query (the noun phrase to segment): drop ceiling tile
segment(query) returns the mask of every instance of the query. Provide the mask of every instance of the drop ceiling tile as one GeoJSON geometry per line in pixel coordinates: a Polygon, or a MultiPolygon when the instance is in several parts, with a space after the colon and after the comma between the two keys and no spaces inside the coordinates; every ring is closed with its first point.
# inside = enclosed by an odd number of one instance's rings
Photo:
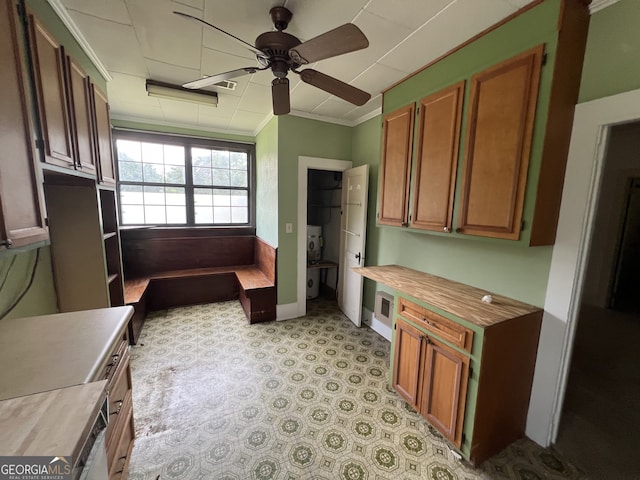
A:
{"type": "Polygon", "coordinates": [[[352,85],[369,93],[374,97],[391,85],[406,76],[406,73],[381,64],[376,63],[371,66],[353,81],[352,85]]]}
{"type": "MultiPolygon", "coordinates": [[[[202,51],[202,59],[201,76],[209,76],[234,70],[247,67],[255,67],[257,63],[255,60],[248,60],[244,58],[214,50],[205,47],[202,51]]],[[[232,80],[242,83],[246,86],[251,75],[243,75],[232,80]]]]}
{"type": "Polygon", "coordinates": [[[291,109],[307,112],[310,112],[319,105],[331,97],[331,95],[318,88],[311,86],[301,82],[296,88],[291,90],[290,96],[291,100],[291,109]]]}
{"type": "Polygon", "coordinates": [[[272,113],[272,98],[271,89],[272,88],[250,82],[239,103],[238,108],[242,110],[264,114],[272,113]]]}
{"type": "Polygon", "coordinates": [[[398,24],[413,30],[422,25],[448,5],[456,0],[430,0],[426,2],[423,0],[404,0],[401,2],[394,2],[387,0],[372,0],[366,7],[365,11],[372,13],[391,22],[398,24]]]}
{"type": "Polygon", "coordinates": [[[147,58],[145,62],[151,79],[178,85],[200,78],[200,73],[199,69],[192,69],[157,61],[147,58]]]}
{"type": "Polygon", "coordinates": [[[369,0],[325,0],[321,1],[313,0],[293,0],[286,3],[287,8],[293,13],[293,17],[286,32],[298,37],[302,41],[308,40],[346,23],[352,22],[369,0]]]}
{"type": "Polygon", "coordinates": [[[71,11],[70,14],[73,20],[92,47],[98,57],[110,73],[117,72],[146,77],[147,73],[144,58],[140,49],[133,27],[105,20],[79,12],[71,11]]]}
{"type": "MultiPolygon", "coordinates": [[[[200,47],[202,40],[202,35],[198,28],[194,28],[191,23],[172,13],[174,4],[170,2],[151,2],[147,0],[128,0],[128,8],[131,16],[142,53],[147,58],[184,67],[196,69],[200,68],[200,47]]],[[[199,15],[198,11],[183,6],[180,10],[190,14],[199,15]]]]}
{"type": "Polygon", "coordinates": [[[193,8],[198,10],[203,11],[204,7],[203,0],[173,0],[174,6],[174,10],[179,10],[181,6],[185,6],[193,8]]]}
{"type": "Polygon", "coordinates": [[[91,15],[91,16],[123,24],[131,24],[131,20],[125,4],[123,0],[109,0],[108,2],[103,0],[62,0],[63,5],[69,10],[91,15]]]}
{"type": "Polygon", "coordinates": [[[164,115],[165,122],[175,122],[185,124],[196,125],[198,121],[198,105],[193,103],[167,99],[159,99],[159,102],[164,115]]]}
{"type": "Polygon", "coordinates": [[[515,8],[504,0],[458,0],[423,26],[391,52],[377,62],[399,70],[413,72],[469,39],[513,12],[515,8]],[[471,16],[468,12],[475,12],[471,16]],[[456,24],[456,28],[451,27],[456,24]]]}
{"type": "MultiPolygon", "coordinates": [[[[107,84],[107,91],[111,106],[115,100],[119,100],[126,102],[136,102],[144,101],[148,99],[145,87],[145,77],[136,76],[118,73],[114,73],[112,76],[112,80],[107,84]]],[[[154,101],[156,106],[159,106],[157,99],[149,98],[150,101],[154,101]]]]}
{"type": "Polygon", "coordinates": [[[219,103],[217,107],[206,106],[202,105],[198,105],[198,121],[210,121],[215,118],[223,118],[230,120],[234,115],[238,105],[239,99],[235,97],[228,97],[224,98],[219,98],[219,103]]]}
{"type": "Polygon", "coordinates": [[[519,9],[533,2],[535,0],[507,0],[510,4],[519,9]]]}
{"type": "Polygon", "coordinates": [[[244,131],[253,132],[259,124],[267,118],[267,114],[261,114],[253,112],[249,112],[241,110],[237,110],[233,117],[229,123],[230,128],[244,131]]]}
{"type": "Polygon", "coordinates": [[[344,101],[333,98],[327,100],[314,109],[311,113],[318,115],[321,115],[334,118],[341,118],[346,114],[354,109],[354,105],[344,101]]]}

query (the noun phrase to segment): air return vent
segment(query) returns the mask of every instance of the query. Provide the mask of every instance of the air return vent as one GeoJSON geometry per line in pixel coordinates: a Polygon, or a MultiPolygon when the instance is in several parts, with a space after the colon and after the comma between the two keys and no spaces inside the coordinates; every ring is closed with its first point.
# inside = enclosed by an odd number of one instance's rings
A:
{"type": "Polygon", "coordinates": [[[221,88],[232,91],[236,89],[237,85],[237,82],[229,80],[224,80],[217,83],[213,84],[213,86],[221,88]]]}

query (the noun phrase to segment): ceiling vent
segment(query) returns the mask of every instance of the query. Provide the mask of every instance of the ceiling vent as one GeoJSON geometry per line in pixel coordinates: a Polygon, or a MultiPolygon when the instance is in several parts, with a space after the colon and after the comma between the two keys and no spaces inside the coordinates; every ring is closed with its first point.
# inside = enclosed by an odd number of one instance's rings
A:
{"type": "Polygon", "coordinates": [[[229,80],[224,80],[213,84],[213,86],[221,88],[228,90],[233,91],[235,90],[237,86],[237,82],[229,80]]]}

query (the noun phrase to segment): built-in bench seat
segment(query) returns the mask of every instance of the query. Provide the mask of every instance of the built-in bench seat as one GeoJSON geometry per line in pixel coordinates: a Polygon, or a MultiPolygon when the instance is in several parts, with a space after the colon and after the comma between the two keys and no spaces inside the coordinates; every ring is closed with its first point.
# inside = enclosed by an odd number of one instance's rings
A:
{"type": "Polygon", "coordinates": [[[134,307],[135,313],[130,326],[130,338],[136,343],[147,311],[192,304],[214,302],[239,298],[249,323],[274,320],[276,314],[275,249],[257,237],[251,235],[218,237],[210,236],[182,237],[152,237],[149,232],[136,236],[124,232],[123,237],[123,260],[125,275],[125,303],[134,307]],[[235,260],[237,264],[223,264],[235,260]]]}

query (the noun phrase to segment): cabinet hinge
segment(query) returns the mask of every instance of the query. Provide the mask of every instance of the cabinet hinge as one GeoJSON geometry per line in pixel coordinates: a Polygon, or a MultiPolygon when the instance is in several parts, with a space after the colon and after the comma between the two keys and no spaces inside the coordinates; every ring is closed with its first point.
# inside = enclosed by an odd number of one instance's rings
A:
{"type": "Polygon", "coordinates": [[[394,330],[397,330],[397,324],[394,323],[394,330]]]}
{"type": "Polygon", "coordinates": [[[521,222],[521,229],[519,230],[524,231],[525,229],[526,222],[523,219],[521,222]]]}
{"type": "Polygon", "coordinates": [[[466,437],[465,433],[462,433],[462,437],[461,440],[463,444],[466,443],[466,437]]]}
{"type": "Polygon", "coordinates": [[[470,366],[469,369],[469,378],[472,378],[473,374],[473,367],[470,366]]]}
{"type": "Polygon", "coordinates": [[[35,145],[36,149],[41,150],[45,149],[44,148],[44,141],[41,139],[36,139],[35,141],[35,145]]]}
{"type": "Polygon", "coordinates": [[[546,53],[545,52],[542,56],[542,60],[541,65],[544,66],[547,64],[548,54],[546,53]]]}

